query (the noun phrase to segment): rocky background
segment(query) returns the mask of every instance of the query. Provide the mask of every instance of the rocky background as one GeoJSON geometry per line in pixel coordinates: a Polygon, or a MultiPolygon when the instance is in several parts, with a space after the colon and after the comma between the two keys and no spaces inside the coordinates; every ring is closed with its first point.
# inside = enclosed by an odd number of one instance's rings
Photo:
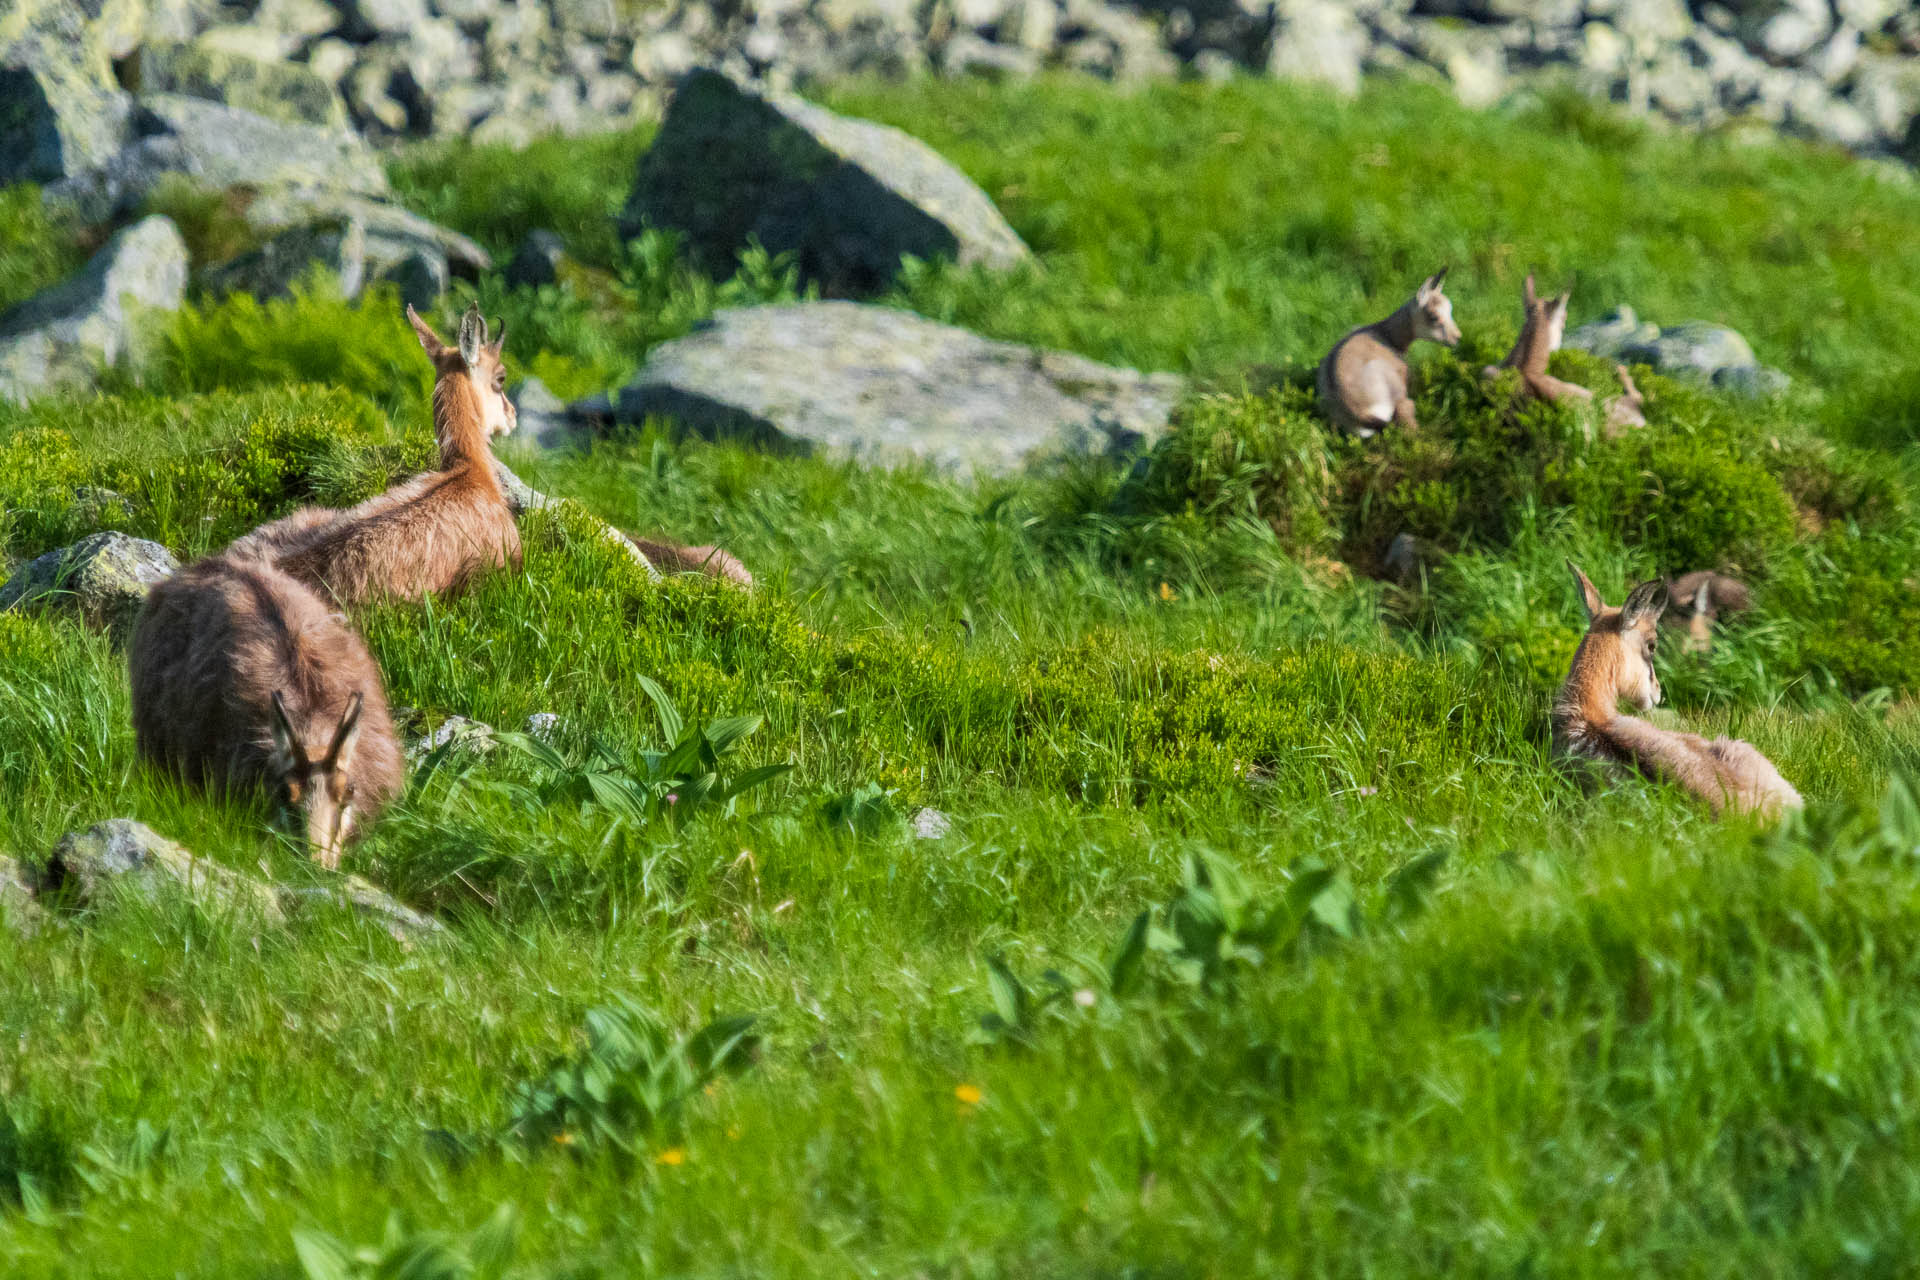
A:
{"type": "Polygon", "coordinates": [[[1554,84],[1692,126],[1749,120],[1864,152],[1909,157],[1920,152],[1920,6],[1895,0],[1285,0],[1146,0],[1133,4],[1056,0],[12,0],[0,20],[0,180],[55,181],[100,163],[145,129],[137,102],[153,94],[209,99],[278,119],[355,130],[375,140],[451,135],[510,141],[540,132],[597,130],[657,114],[675,76],[698,65],[780,89],[850,73],[1018,76],[1057,66],[1114,78],[1255,73],[1319,80],[1350,93],[1367,72],[1443,81],[1470,104],[1490,103],[1517,89],[1554,84]],[[58,99],[57,142],[50,142],[36,98],[58,99]]]}

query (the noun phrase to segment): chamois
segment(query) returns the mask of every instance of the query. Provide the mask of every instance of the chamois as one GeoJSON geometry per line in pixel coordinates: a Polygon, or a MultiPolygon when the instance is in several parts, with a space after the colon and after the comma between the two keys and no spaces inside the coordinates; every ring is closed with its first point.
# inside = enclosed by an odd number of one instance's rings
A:
{"type": "Polygon", "coordinates": [[[267,564],[215,555],[191,565],[153,588],[136,623],[129,650],[133,722],[140,755],[196,786],[221,793],[264,787],[304,818],[310,854],[326,868],[336,869],[345,843],[370,822],[403,788],[402,756],[377,667],[359,636],[309,588],[267,564]]]}
{"type": "Polygon", "coordinates": [[[1667,604],[1667,584],[1657,579],[1635,586],[1620,609],[1608,608],[1587,576],[1569,562],[1590,624],[1552,709],[1554,750],[1562,758],[1597,760],[1677,784],[1706,802],[1717,818],[1728,809],[1772,819],[1803,800],[1769,760],[1748,742],[1726,738],[1707,740],[1695,734],[1666,730],[1634,716],[1616,714],[1616,705],[1623,697],[1643,712],[1660,702],[1661,690],[1652,666],[1659,619],[1667,604]]]}
{"type": "Polygon", "coordinates": [[[1734,578],[1707,570],[1698,570],[1669,581],[1670,598],[1680,603],[1681,608],[1663,616],[1663,622],[1685,631],[1684,651],[1690,653],[1706,653],[1711,651],[1713,625],[1721,612],[1740,612],[1751,606],[1751,594],[1746,585],[1734,578]]]}
{"type": "Polygon", "coordinates": [[[432,409],[443,469],[417,477],[346,511],[307,508],[251,532],[228,548],[234,557],[263,559],[348,606],[386,595],[406,599],[456,591],[486,570],[520,563],[521,547],[513,512],[495,474],[489,438],[513,430],[516,415],[504,392],[504,326],[491,342],[476,305],[461,319],[457,346],[448,347],[409,305],[406,315],[437,372],[432,409]]]}
{"type": "MultiPolygon", "coordinates": [[[[1501,364],[1485,368],[1482,375],[1491,377],[1508,368],[1520,370],[1523,388],[1528,395],[1551,402],[1567,400],[1592,401],[1593,392],[1584,387],[1552,377],[1548,372],[1549,356],[1562,345],[1571,290],[1545,300],[1538,297],[1532,272],[1523,280],[1523,327],[1513,348],[1501,364]]],[[[1616,435],[1624,429],[1648,425],[1643,412],[1644,397],[1623,365],[1614,366],[1624,389],[1623,394],[1604,401],[1602,408],[1608,435],[1616,435]]]]}
{"type": "Polygon", "coordinates": [[[666,573],[702,573],[750,588],[755,580],[742,562],[724,550],[712,545],[688,546],[645,538],[623,531],[623,535],[634,544],[654,567],[666,573]]]}
{"type": "Polygon", "coordinates": [[[1452,304],[1442,291],[1446,267],[1422,283],[1413,297],[1385,319],[1353,330],[1336,344],[1317,368],[1317,389],[1322,406],[1333,423],[1342,430],[1366,438],[1393,422],[1410,431],[1418,429],[1414,405],[1408,394],[1409,382],[1406,354],[1416,340],[1429,340],[1453,347],[1462,336],[1452,317],[1452,304]]]}

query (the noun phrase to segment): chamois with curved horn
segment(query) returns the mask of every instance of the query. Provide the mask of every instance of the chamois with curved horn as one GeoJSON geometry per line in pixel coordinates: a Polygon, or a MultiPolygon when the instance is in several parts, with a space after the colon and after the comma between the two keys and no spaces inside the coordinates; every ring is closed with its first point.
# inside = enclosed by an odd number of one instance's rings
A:
{"type": "Polygon", "coordinates": [[[481,573],[520,563],[521,545],[513,511],[495,473],[489,439],[513,431],[516,414],[504,391],[504,325],[492,340],[476,305],[461,319],[456,345],[448,346],[409,305],[406,315],[437,373],[432,400],[442,470],[421,475],[346,511],[306,508],[238,539],[228,550],[234,557],[262,559],[348,605],[380,597],[411,599],[459,590],[481,573]]]}
{"type": "MultiPolygon", "coordinates": [[[[1584,387],[1552,377],[1548,372],[1549,356],[1562,345],[1571,293],[1569,289],[1548,300],[1537,296],[1534,274],[1528,273],[1523,282],[1523,326],[1513,349],[1500,364],[1483,369],[1483,375],[1491,377],[1508,368],[1520,370],[1523,390],[1530,396],[1551,402],[1592,400],[1595,393],[1584,387]]],[[[1644,397],[1623,365],[1614,366],[1624,390],[1622,395],[1603,401],[1602,411],[1609,436],[1626,429],[1648,425],[1643,411],[1644,397]]]]}
{"type": "Polygon", "coordinates": [[[1448,269],[1443,268],[1421,284],[1413,297],[1385,319],[1353,330],[1340,340],[1319,365],[1316,378],[1319,397],[1325,412],[1339,429],[1366,438],[1394,422],[1409,431],[1419,429],[1410,395],[1407,352],[1417,339],[1455,346],[1462,336],[1452,317],[1452,303],[1441,290],[1448,269]]]}
{"type": "Polygon", "coordinates": [[[1617,705],[1623,698],[1644,712],[1660,702],[1661,691],[1652,663],[1657,642],[1658,620],[1668,603],[1668,585],[1659,579],[1636,585],[1620,608],[1610,608],[1580,568],[1568,563],[1590,623],[1552,709],[1553,743],[1558,756],[1604,762],[1677,784],[1707,803],[1716,817],[1728,810],[1772,819],[1803,804],[1799,794],[1760,751],[1747,742],[1731,738],[1705,739],[1695,734],[1666,730],[1634,716],[1618,714],[1617,705]]]}
{"type": "Polygon", "coordinates": [[[223,794],[263,787],[302,818],[310,854],[328,869],[337,868],[343,846],[400,793],[404,780],[401,746],[391,721],[379,671],[361,638],[308,587],[264,563],[217,556],[198,561],[153,588],[135,625],[129,649],[133,720],[139,754],[192,785],[223,794]]]}

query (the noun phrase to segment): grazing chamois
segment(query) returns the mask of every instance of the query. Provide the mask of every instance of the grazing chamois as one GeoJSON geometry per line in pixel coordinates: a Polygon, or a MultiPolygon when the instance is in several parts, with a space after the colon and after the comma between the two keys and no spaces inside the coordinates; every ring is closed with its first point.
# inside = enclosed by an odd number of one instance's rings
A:
{"type": "Polygon", "coordinates": [[[382,596],[409,599],[456,591],[487,570],[520,563],[521,545],[512,510],[495,474],[489,438],[512,431],[516,414],[505,394],[501,355],[506,329],[489,342],[486,324],[475,306],[461,319],[456,346],[447,346],[409,305],[406,315],[437,372],[433,395],[433,416],[443,469],[416,477],[349,510],[305,509],[251,532],[227,549],[233,557],[262,559],[349,606],[382,596]]]}
{"type": "Polygon", "coordinates": [[[1751,606],[1751,593],[1745,584],[1734,578],[1707,570],[1698,570],[1669,581],[1669,597],[1679,604],[1679,608],[1663,616],[1663,623],[1685,631],[1684,651],[1690,653],[1706,653],[1712,650],[1712,628],[1720,613],[1743,611],[1751,606]]]}
{"type": "Polygon", "coordinates": [[[379,671],[360,637],[308,587],[264,563],[217,556],[198,561],[153,588],[137,621],[128,653],[137,750],[144,758],[196,786],[221,793],[264,787],[303,817],[311,856],[329,869],[337,868],[342,848],[400,792],[404,782],[401,747],[392,724],[379,671]]]}
{"type": "Polygon", "coordinates": [[[1726,738],[1708,740],[1693,734],[1666,730],[1634,716],[1617,714],[1616,705],[1623,697],[1643,712],[1657,704],[1662,693],[1652,665],[1659,619],[1667,604],[1667,584],[1657,579],[1635,586],[1620,609],[1607,607],[1586,575],[1569,563],[1590,624],[1551,711],[1555,755],[1603,762],[1677,784],[1706,802],[1717,817],[1728,809],[1773,819],[1784,809],[1801,807],[1801,797],[1769,760],[1748,742],[1726,738]]]}
{"type": "Polygon", "coordinates": [[[623,531],[623,535],[634,544],[654,567],[664,573],[702,573],[750,588],[755,580],[742,562],[726,551],[711,545],[689,546],[645,538],[623,531]]]}
{"type": "Polygon", "coordinates": [[[1392,422],[1410,431],[1418,429],[1414,405],[1409,396],[1408,350],[1416,340],[1434,341],[1452,348],[1462,336],[1452,317],[1452,304],[1442,291],[1446,267],[1422,283],[1414,296],[1387,318],[1351,331],[1338,342],[1318,366],[1317,377],[1318,394],[1325,412],[1338,428],[1366,439],[1392,422]]]}
{"type": "MultiPolygon", "coordinates": [[[[1521,373],[1523,390],[1530,396],[1551,402],[1592,400],[1594,393],[1587,388],[1552,377],[1548,372],[1549,356],[1562,345],[1571,295],[1569,289],[1550,299],[1539,299],[1532,272],[1523,280],[1523,326],[1513,349],[1500,364],[1483,369],[1483,376],[1494,376],[1504,369],[1517,369],[1521,373]]],[[[1624,366],[1614,366],[1624,390],[1622,395],[1605,400],[1601,408],[1609,436],[1629,428],[1648,425],[1643,412],[1644,398],[1624,366]]]]}

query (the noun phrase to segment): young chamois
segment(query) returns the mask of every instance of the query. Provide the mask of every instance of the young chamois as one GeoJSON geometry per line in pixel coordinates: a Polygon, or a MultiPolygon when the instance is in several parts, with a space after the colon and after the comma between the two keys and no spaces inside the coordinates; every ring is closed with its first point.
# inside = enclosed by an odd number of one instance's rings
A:
{"type": "Polygon", "coordinates": [[[311,856],[330,869],[337,868],[342,848],[403,789],[402,756],[377,667],[359,636],[308,587],[263,563],[218,556],[198,561],[153,588],[136,623],[128,654],[137,749],[144,758],[196,786],[221,793],[264,787],[303,818],[311,856]]]}
{"type": "Polygon", "coordinates": [[[1414,296],[1387,318],[1351,331],[1335,345],[1317,368],[1318,395],[1326,413],[1338,428],[1366,439],[1393,422],[1410,431],[1418,429],[1413,401],[1409,397],[1408,351],[1416,340],[1434,341],[1452,348],[1462,336],[1453,319],[1451,302],[1442,291],[1446,267],[1422,283],[1414,296]]]}
{"type": "Polygon", "coordinates": [[[264,560],[347,605],[383,596],[410,599],[456,591],[487,570],[520,563],[521,547],[513,512],[495,474],[489,438],[512,431],[516,414],[505,394],[501,354],[506,330],[489,342],[486,324],[475,306],[461,319],[456,346],[448,347],[409,305],[406,315],[438,373],[433,393],[433,415],[443,469],[417,477],[346,511],[307,508],[253,531],[230,546],[229,556],[264,560]]]}
{"type": "Polygon", "coordinates": [[[623,532],[624,536],[637,547],[652,565],[663,573],[702,573],[750,588],[755,580],[742,562],[724,550],[712,545],[690,546],[654,540],[623,532]]]}
{"type": "Polygon", "coordinates": [[[1658,579],[1635,586],[1620,609],[1608,608],[1587,576],[1569,563],[1590,622],[1551,712],[1555,755],[1603,762],[1677,784],[1706,802],[1717,817],[1728,809],[1773,818],[1784,809],[1801,807],[1801,797],[1764,755],[1745,741],[1723,738],[1709,741],[1693,734],[1666,730],[1634,716],[1616,714],[1616,705],[1623,697],[1644,712],[1660,702],[1660,685],[1652,667],[1659,619],[1667,604],[1667,585],[1658,579]]]}
{"type": "Polygon", "coordinates": [[[1664,615],[1662,619],[1666,624],[1685,631],[1684,651],[1690,653],[1706,653],[1712,650],[1712,628],[1720,612],[1740,612],[1751,606],[1751,594],[1746,585],[1734,578],[1707,570],[1698,570],[1669,581],[1670,599],[1679,603],[1679,608],[1664,615]]]}
{"type": "MultiPolygon", "coordinates": [[[[1499,365],[1486,367],[1482,374],[1490,377],[1505,369],[1519,369],[1526,394],[1552,403],[1566,400],[1591,401],[1594,393],[1584,387],[1552,377],[1548,372],[1549,357],[1562,346],[1571,290],[1545,300],[1538,297],[1532,272],[1523,280],[1523,326],[1513,349],[1499,365]]],[[[1608,435],[1615,435],[1625,429],[1647,425],[1643,410],[1644,398],[1624,366],[1614,366],[1625,391],[1603,403],[1602,410],[1608,435]]]]}

